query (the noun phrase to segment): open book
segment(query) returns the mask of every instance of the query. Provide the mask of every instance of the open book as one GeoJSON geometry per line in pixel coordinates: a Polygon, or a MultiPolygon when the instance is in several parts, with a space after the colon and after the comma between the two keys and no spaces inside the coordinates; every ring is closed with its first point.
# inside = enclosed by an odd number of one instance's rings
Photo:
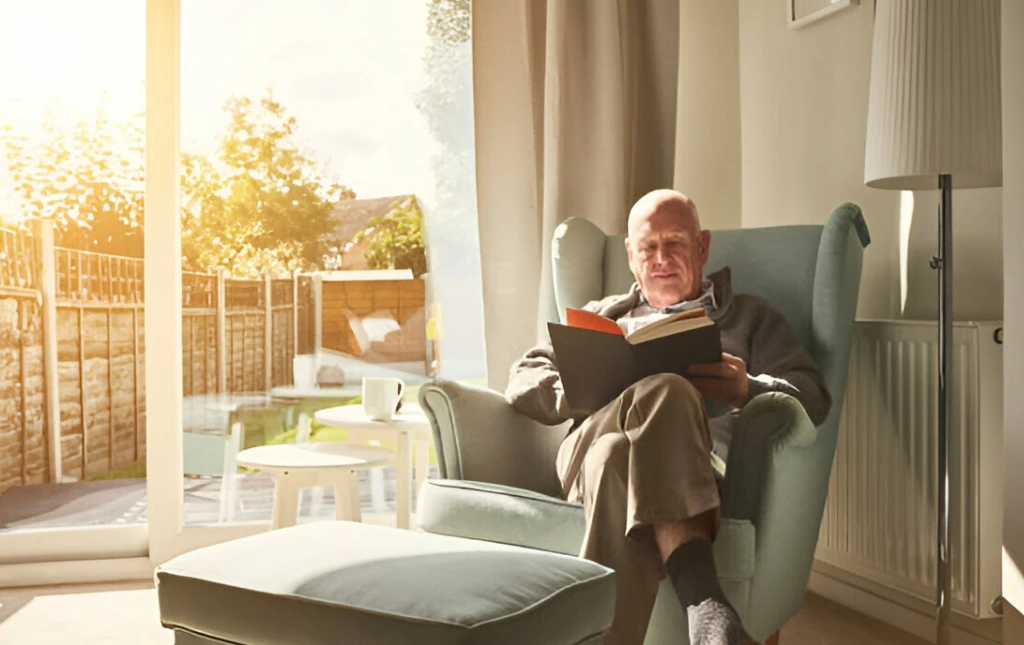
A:
{"type": "Polygon", "coordinates": [[[700,309],[678,313],[644,326],[627,336],[615,321],[583,310],[566,309],[566,324],[549,323],[548,328],[565,395],[570,408],[576,413],[591,414],[611,401],[634,382],[651,375],[662,373],[674,373],[684,376],[690,364],[720,362],[722,354],[720,328],[700,309]]]}

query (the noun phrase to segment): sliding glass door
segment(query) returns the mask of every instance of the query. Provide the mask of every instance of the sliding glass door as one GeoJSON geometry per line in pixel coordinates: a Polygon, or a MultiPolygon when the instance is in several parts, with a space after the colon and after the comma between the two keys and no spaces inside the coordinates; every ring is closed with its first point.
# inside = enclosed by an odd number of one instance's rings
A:
{"type": "MultiPolygon", "coordinates": [[[[349,430],[316,422],[317,410],[357,403],[364,376],[395,376],[405,383],[406,400],[414,402],[418,385],[433,376],[483,382],[485,374],[474,168],[470,1],[415,0],[255,2],[248,0],[149,0],[148,143],[147,292],[162,296],[147,302],[147,337],[181,339],[181,344],[163,343],[148,354],[151,422],[150,499],[163,510],[150,519],[154,561],[196,546],[268,529],[275,495],[271,475],[237,467],[239,452],[266,444],[352,441],[349,430]]],[[[358,473],[363,521],[396,523],[396,467],[358,473]]],[[[333,519],[332,490],[302,495],[299,522],[333,519]]]]}

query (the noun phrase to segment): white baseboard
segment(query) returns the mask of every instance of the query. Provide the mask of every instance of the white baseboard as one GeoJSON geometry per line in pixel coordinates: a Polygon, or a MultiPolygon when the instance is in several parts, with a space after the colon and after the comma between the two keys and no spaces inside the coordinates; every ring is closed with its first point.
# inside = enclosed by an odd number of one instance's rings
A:
{"type": "MultiPolygon", "coordinates": [[[[936,621],[933,614],[926,614],[908,607],[904,603],[872,593],[821,571],[816,562],[816,568],[812,572],[808,587],[809,591],[879,621],[896,627],[930,643],[936,643],[936,621]]],[[[1000,633],[999,619],[984,621],[987,625],[965,630],[965,623],[979,623],[955,615],[951,632],[951,645],[998,645],[1002,639],[988,637],[1000,633]]]]}
{"type": "Polygon", "coordinates": [[[116,559],[35,563],[0,564],[0,588],[37,587],[44,587],[56,585],[66,585],[121,582],[128,581],[153,581],[154,567],[148,556],[116,559]]]}

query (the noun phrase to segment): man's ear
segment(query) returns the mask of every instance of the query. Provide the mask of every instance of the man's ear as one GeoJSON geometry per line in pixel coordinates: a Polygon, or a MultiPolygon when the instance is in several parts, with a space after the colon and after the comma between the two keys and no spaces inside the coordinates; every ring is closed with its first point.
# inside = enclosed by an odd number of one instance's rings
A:
{"type": "Polygon", "coordinates": [[[703,230],[700,232],[701,242],[701,260],[703,264],[708,260],[711,240],[711,230],[703,230]]]}
{"type": "Polygon", "coordinates": [[[629,238],[625,238],[625,247],[627,254],[627,259],[628,265],[635,278],[637,278],[637,269],[635,265],[634,265],[632,249],[629,238]]]}

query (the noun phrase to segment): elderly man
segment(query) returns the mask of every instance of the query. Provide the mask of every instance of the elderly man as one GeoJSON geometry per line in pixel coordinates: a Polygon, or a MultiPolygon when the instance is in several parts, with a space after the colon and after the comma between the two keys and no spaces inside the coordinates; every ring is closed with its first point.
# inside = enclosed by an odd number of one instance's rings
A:
{"type": "Polygon", "coordinates": [[[574,419],[576,423],[561,445],[556,465],[566,499],[584,504],[587,526],[581,556],[616,569],[617,611],[607,641],[615,645],[642,644],[660,580],[667,573],[688,616],[691,644],[752,643],[719,585],[711,548],[718,526],[719,488],[736,411],[757,394],[768,391],[786,392],[800,400],[815,425],[824,421],[832,402],[818,367],[777,311],[758,297],[732,292],[728,267],[704,277],[703,270],[709,255],[710,231],[701,230],[695,206],[686,196],[672,190],[656,190],[639,199],[629,214],[626,248],[635,283],[629,292],[587,304],[586,309],[617,321],[626,333],[675,312],[702,307],[720,328],[724,353],[719,363],[690,366],[687,378],[666,374],[648,377],[630,386],[615,400],[589,416],[573,413],[563,394],[555,357],[549,345],[532,349],[513,365],[505,398],[520,412],[550,426],[574,419]]]}

